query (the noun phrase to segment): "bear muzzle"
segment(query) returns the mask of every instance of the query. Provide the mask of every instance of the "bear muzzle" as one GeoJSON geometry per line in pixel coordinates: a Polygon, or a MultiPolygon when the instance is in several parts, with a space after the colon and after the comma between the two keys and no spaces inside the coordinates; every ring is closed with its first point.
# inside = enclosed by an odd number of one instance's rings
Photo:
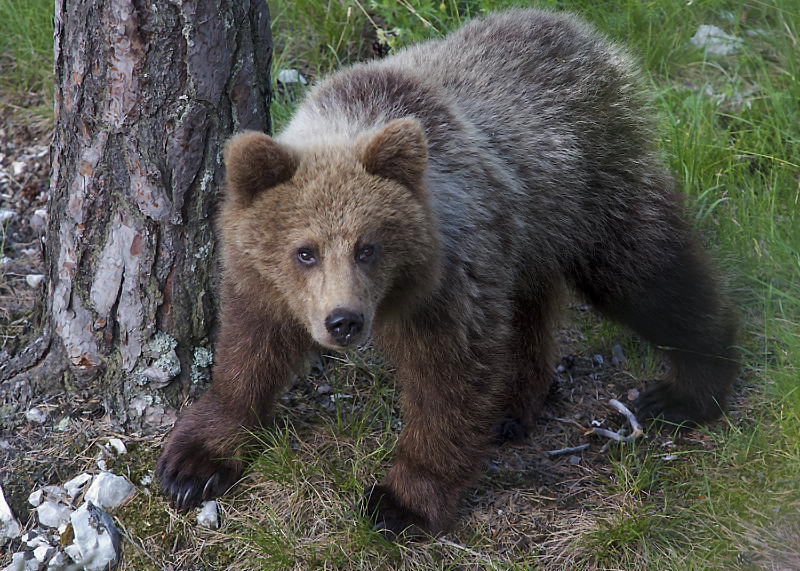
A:
{"type": "Polygon", "coordinates": [[[328,332],[337,345],[344,347],[353,344],[360,339],[360,334],[364,327],[364,317],[362,313],[357,312],[344,308],[336,308],[325,318],[325,326],[328,332]]]}

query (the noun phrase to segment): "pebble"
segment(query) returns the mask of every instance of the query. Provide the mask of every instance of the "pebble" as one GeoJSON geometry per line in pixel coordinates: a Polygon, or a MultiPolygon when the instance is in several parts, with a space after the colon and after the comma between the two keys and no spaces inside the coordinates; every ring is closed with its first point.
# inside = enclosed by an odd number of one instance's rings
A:
{"type": "Polygon", "coordinates": [[[35,407],[29,410],[25,413],[25,417],[28,421],[33,422],[40,424],[44,423],[47,418],[47,414],[40,409],[35,407]]]}
{"type": "Polygon", "coordinates": [[[48,500],[39,505],[36,509],[40,525],[47,527],[56,528],[64,524],[69,522],[71,509],[68,507],[57,503],[53,501],[48,500]]]}
{"type": "Polygon", "coordinates": [[[86,500],[103,509],[113,509],[124,503],[134,495],[135,491],[135,487],[123,476],[119,476],[109,472],[101,472],[94,480],[86,493],[86,500]]]}
{"type": "Polygon", "coordinates": [[[72,514],[71,518],[75,539],[74,543],[66,547],[67,554],[88,571],[111,569],[116,565],[119,559],[121,545],[119,533],[111,516],[91,502],[87,502],[72,514]]]}
{"type": "Polygon", "coordinates": [[[36,209],[30,219],[30,225],[33,230],[37,232],[41,232],[45,229],[47,221],[47,211],[43,209],[36,209]]]}
{"type": "Polygon", "coordinates": [[[124,443],[121,439],[117,438],[111,438],[108,442],[109,446],[119,455],[125,455],[128,451],[124,443]]]}
{"type": "Polygon", "coordinates": [[[7,209],[0,209],[0,223],[4,223],[8,220],[15,218],[17,214],[15,211],[7,209]]]}
{"type": "Polygon", "coordinates": [[[48,545],[41,545],[34,549],[33,552],[34,558],[41,563],[47,563],[50,559],[56,552],[56,548],[52,546],[48,545]]]}
{"type": "Polygon", "coordinates": [[[284,69],[279,71],[277,78],[277,81],[284,84],[299,83],[304,85],[308,83],[306,79],[297,69],[284,69]]]}
{"type": "Polygon", "coordinates": [[[12,174],[16,177],[18,177],[25,173],[27,166],[25,162],[21,161],[13,161],[11,164],[11,168],[12,174]]]}
{"type": "Polygon", "coordinates": [[[724,56],[736,53],[740,48],[743,42],[742,39],[728,34],[718,27],[711,25],[700,25],[695,35],[691,38],[690,42],[695,46],[702,49],[711,54],[724,56]]]}
{"type": "Polygon", "coordinates": [[[213,500],[203,502],[201,507],[197,515],[197,521],[199,525],[211,529],[219,529],[219,522],[218,503],[213,500]]]}
{"type": "Polygon", "coordinates": [[[2,487],[0,485],[0,537],[14,538],[19,536],[21,531],[21,527],[5,498],[2,487]]]}
{"type": "Polygon", "coordinates": [[[12,555],[11,564],[4,568],[3,571],[19,571],[38,570],[39,566],[39,562],[34,558],[32,552],[17,552],[12,555]]]}
{"type": "Polygon", "coordinates": [[[612,364],[617,367],[624,366],[627,362],[627,358],[624,353],[622,346],[619,344],[615,344],[612,349],[612,364]]]}
{"type": "Polygon", "coordinates": [[[25,278],[27,284],[32,288],[36,288],[40,286],[44,280],[45,276],[41,274],[28,274],[25,278]]]}
{"type": "Polygon", "coordinates": [[[92,480],[93,476],[87,473],[83,473],[73,478],[65,483],[64,487],[69,498],[74,499],[79,495],[88,482],[92,480]]]}
{"type": "Polygon", "coordinates": [[[52,556],[48,562],[48,569],[57,570],[64,569],[66,566],[66,559],[64,554],[60,551],[56,551],[56,553],[52,556]]]}
{"type": "Polygon", "coordinates": [[[54,430],[58,432],[65,432],[70,429],[71,421],[70,417],[65,416],[54,426],[54,430]]]}
{"type": "Polygon", "coordinates": [[[38,507],[41,503],[43,498],[43,493],[41,489],[40,489],[31,493],[28,497],[28,503],[34,507],[38,507]]]}

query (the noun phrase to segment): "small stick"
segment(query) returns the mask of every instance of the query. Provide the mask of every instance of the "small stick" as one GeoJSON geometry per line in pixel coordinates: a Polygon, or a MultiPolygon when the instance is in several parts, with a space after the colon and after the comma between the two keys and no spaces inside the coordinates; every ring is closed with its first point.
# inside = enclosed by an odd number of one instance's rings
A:
{"type": "Polygon", "coordinates": [[[633,412],[628,409],[623,403],[615,399],[610,399],[608,403],[625,416],[628,420],[633,431],[631,436],[635,438],[644,435],[644,431],[635,416],[633,412]]]}
{"type": "Polygon", "coordinates": [[[494,564],[490,557],[464,546],[449,540],[445,538],[438,538],[436,543],[466,552],[476,558],[481,560],[490,565],[494,568],[494,564]]]}
{"type": "Polygon", "coordinates": [[[594,434],[606,437],[618,442],[630,442],[637,438],[635,434],[624,436],[620,433],[597,427],[590,430],[585,433],[585,435],[590,435],[594,434]]]}
{"type": "Polygon", "coordinates": [[[557,456],[571,453],[575,452],[579,452],[588,449],[590,446],[589,442],[581,445],[577,446],[548,451],[547,454],[551,456],[557,456]]]}

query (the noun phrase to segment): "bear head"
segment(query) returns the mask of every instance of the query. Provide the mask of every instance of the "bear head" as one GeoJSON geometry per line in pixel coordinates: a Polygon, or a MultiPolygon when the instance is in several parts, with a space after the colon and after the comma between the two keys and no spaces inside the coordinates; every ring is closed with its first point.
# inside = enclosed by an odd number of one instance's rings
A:
{"type": "Polygon", "coordinates": [[[436,220],[429,203],[426,185],[427,141],[421,125],[415,118],[397,119],[350,140],[310,142],[301,148],[281,143],[260,132],[245,132],[233,138],[226,147],[227,187],[220,221],[225,282],[253,303],[254,311],[264,308],[285,319],[293,319],[302,324],[317,343],[340,351],[366,341],[375,322],[397,311],[410,311],[435,289],[439,279],[439,240],[436,220]]]}

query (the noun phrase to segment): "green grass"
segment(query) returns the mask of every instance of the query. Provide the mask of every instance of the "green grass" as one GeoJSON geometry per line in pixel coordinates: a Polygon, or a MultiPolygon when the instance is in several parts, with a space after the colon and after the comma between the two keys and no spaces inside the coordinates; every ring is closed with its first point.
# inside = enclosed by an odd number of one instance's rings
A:
{"type": "Polygon", "coordinates": [[[36,94],[48,104],[52,99],[53,84],[53,0],[0,0],[0,87],[5,95],[36,94]]]}

